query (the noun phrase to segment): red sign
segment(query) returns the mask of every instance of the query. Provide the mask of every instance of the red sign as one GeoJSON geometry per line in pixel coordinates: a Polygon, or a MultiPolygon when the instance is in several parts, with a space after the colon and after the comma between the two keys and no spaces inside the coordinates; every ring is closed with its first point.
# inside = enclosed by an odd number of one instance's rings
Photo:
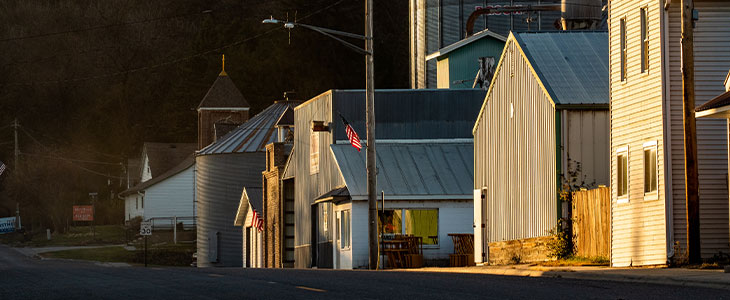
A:
{"type": "Polygon", "coordinates": [[[94,214],[94,210],[92,205],[76,205],[78,206],[73,206],[73,221],[93,221],[94,214]]]}

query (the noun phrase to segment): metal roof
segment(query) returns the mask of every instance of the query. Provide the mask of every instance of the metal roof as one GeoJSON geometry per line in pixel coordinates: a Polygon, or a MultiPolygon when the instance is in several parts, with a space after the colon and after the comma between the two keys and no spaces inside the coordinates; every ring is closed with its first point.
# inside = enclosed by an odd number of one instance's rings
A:
{"type": "MultiPolygon", "coordinates": [[[[469,142],[445,142],[415,143],[379,143],[377,150],[377,192],[384,191],[386,199],[440,200],[453,199],[471,199],[473,195],[473,144],[469,142]]],[[[367,198],[367,193],[365,161],[365,147],[359,152],[349,144],[334,144],[330,147],[348,190],[353,200],[362,200],[367,198]]]]}
{"type": "Polygon", "coordinates": [[[440,49],[433,53],[426,56],[426,60],[429,60],[443,56],[455,50],[485,37],[490,37],[506,43],[507,37],[496,33],[487,29],[485,29],[473,35],[440,49]]]}
{"type": "Polygon", "coordinates": [[[537,75],[556,104],[572,105],[579,104],[609,104],[609,71],[608,36],[607,32],[587,31],[553,31],[551,32],[530,32],[513,34],[515,38],[537,75]]]}
{"type": "Polygon", "coordinates": [[[265,151],[265,145],[272,142],[276,141],[277,135],[275,128],[276,123],[289,108],[297,105],[301,102],[295,101],[278,101],[273,104],[246,122],[230,132],[215,142],[199,151],[198,155],[235,153],[256,152],[265,151]]]}

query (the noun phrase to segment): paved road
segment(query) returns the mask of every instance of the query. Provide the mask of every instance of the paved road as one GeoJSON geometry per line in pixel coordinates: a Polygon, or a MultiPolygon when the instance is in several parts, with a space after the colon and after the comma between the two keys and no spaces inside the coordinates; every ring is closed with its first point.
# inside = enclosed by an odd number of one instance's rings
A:
{"type": "Polygon", "coordinates": [[[226,268],[222,269],[169,268],[116,267],[88,262],[53,260],[40,260],[29,258],[10,248],[0,245],[0,299],[202,299],[307,299],[311,298],[356,299],[598,299],[730,299],[729,291],[702,288],[550,278],[533,278],[469,274],[316,270],[287,270],[226,268]]]}

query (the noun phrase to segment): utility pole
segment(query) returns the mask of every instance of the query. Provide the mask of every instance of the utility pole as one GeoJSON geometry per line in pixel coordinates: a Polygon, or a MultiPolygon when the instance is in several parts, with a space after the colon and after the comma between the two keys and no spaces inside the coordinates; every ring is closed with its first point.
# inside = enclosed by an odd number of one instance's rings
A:
{"type": "Polygon", "coordinates": [[[373,47],[373,0],[365,0],[365,38],[366,64],[366,106],[367,146],[366,157],[367,179],[368,201],[368,233],[369,255],[369,269],[377,269],[378,261],[378,244],[377,221],[377,203],[376,180],[377,171],[376,166],[375,116],[374,105],[374,70],[373,47]]]}
{"type": "Polygon", "coordinates": [[[694,113],[695,103],[694,66],[693,41],[693,12],[694,8],[692,0],[681,0],[681,60],[682,82],[683,110],[684,145],[685,180],[687,230],[687,250],[689,262],[693,264],[701,262],[700,230],[698,168],[697,154],[696,121],[694,113]]]}
{"type": "Polygon", "coordinates": [[[17,118],[14,121],[13,125],[14,129],[14,167],[17,171],[18,167],[19,147],[18,142],[18,128],[19,126],[17,118]]]}

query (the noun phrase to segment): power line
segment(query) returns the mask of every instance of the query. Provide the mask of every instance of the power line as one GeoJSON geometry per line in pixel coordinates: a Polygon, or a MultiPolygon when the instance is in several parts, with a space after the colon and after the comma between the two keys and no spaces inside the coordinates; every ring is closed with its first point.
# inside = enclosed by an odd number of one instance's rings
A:
{"type": "MultiPolygon", "coordinates": [[[[70,161],[77,162],[95,164],[107,165],[120,166],[123,164],[121,163],[115,163],[89,160],[73,159],[57,156],[42,155],[38,154],[25,153],[21,152],[20,154],[22,155],[38,157],[44,158],[57,159],[70,161]]],[[[1,142],[0,145],[2,144],[1,142]]]]}
{"type": "MultiPolygon", "coordinates": [[[[280,28],[274,28],[236,42],[231,43],[212,49],[183,57],[160,63],[126,70],[99,75],[74,78],[69,79],[57,80],[38,81],[27,83],[14,83],[0,84],[0,86],[25,86],[37,84],[48,84],[85,81],[113,77],[136,72],[150,70],[169,65],[175,64],[213,53],[221,52],[219,51],[242,44],[273,32],[277,30],[283,30],[280,28]]],[[[345,1],[344,0],[340,0],[334,3],[298,19],[303,20],[321,12],[331,8],[345,1]]]]}

